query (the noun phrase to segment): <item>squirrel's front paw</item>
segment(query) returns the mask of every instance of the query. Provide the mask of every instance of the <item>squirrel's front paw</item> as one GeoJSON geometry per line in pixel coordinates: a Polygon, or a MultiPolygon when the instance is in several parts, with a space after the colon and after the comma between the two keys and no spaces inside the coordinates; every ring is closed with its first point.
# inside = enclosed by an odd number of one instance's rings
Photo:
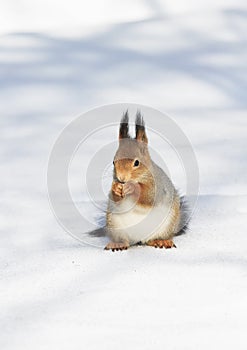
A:
{"type": "Polygon", "coordinates": [[[129,195],[135,192],[135,184],[132,182],[126,182],[123,186],[122,191],[122,195],[124,196],[129,195]]]}
{"type": "Polygon", "coordinates": [[[120,197],[122,197],[123,184],[122,186],[122,184],[118,182],[114,182],[112,185],[112,190],[114,194],[120,197]]]}

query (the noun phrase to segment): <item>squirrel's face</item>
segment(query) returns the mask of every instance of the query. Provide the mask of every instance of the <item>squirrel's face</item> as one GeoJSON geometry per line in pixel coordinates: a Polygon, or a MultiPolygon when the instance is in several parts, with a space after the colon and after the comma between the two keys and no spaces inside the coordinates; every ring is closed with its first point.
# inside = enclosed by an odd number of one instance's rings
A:
{"type": "Polygon", "coordinates": [[[113,164],[114,166],[114,179],[122,183],[133,181],[138,182],[143,180],[148,174],[151,161],[149,155],[147,146],[143,144],[139,144],[137,140],[131,139],[124,139],[119,142],[119,147],[114,158],[113,164]]]}

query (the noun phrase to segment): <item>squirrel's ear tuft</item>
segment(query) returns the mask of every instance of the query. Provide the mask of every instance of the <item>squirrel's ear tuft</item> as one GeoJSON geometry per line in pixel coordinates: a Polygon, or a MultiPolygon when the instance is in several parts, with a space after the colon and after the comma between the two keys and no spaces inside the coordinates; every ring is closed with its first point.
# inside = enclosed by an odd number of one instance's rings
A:
{"type": "Polygon", "coordinates": [[[123,114],[120,124],[119,133],[119,140],[124,138],[128,138],[130,137],[129,134],[129,123],[128,125],[129,121],[128,110],[123,114]]]}
{"type": "Polygon", "coordinates": [[[135,126],[136,128],[136,140],[140,142],[148,143],[148,140],[145,129],[145,125],[144,120],[142,116],[140,111],[137,111],[136,116],[135,126]]]}

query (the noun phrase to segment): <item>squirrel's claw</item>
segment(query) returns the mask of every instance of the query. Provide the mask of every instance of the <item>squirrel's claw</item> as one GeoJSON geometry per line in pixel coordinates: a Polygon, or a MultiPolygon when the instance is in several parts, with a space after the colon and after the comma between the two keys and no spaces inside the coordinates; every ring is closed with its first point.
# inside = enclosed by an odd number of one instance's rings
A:
{"type": "Polygon", "coordinates": [[[112,250],[114,253],[115,249],[116,251],[127,250],[129,248],[129,244],[126,242],[109,242],[104,249],[105,250],[112,250]]]}
{"type": "Polygon", "coordinates": [[[122,197],[122,192],[123,186],[122,184],[118,182],[114,182],[112,186],[112,190],[114,194],[120,197],[122,197]]]}
{"type": "Polygon", "coordinates": [[[156,239],[152,240],[151,240],[146,243],[148,246],[152,246],[156,248],[164,248],[168,249],[172,248],[176,248],[176,246],[172,240],[156,239]]]}

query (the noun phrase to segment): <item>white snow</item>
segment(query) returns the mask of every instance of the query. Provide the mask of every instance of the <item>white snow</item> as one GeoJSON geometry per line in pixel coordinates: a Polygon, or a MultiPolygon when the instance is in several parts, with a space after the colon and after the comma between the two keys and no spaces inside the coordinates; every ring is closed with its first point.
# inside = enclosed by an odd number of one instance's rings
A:
{"type": "MultiPolygon", "coordinates": [[[[59,1],[3,0],[1,4],[0,71],[1,100],[0,107],[0,155],[1,191],[0,208],[1,250],[0,347],[5,350],[26,349],[154,349],[246,349],[247,275],[247,237],[246,232],[247,212],[246,159],[247,139],[246,100],[247,77],[246,26],[247,6],[242,0],[193,1],[103,1],[59,1]],[[46,175],[49,153],[61,130],[79,114],[99,105],[116,102],[131,102],[149,105],[171,115],[192,142],[197,158],[200,171],[200,195],[188,234],[175,238],[177,249],[162,250],[146,247],[136,247],[123,252],[107,252],[96,246],[105,244],[105,239],[98,238],[91,241],[93,245],[82,244],[70,236],[58,225],[49,205],[46,186],[46,175]]],[[[89,203],[83,207],[93,220],[94,214],[89,203]]]]}

